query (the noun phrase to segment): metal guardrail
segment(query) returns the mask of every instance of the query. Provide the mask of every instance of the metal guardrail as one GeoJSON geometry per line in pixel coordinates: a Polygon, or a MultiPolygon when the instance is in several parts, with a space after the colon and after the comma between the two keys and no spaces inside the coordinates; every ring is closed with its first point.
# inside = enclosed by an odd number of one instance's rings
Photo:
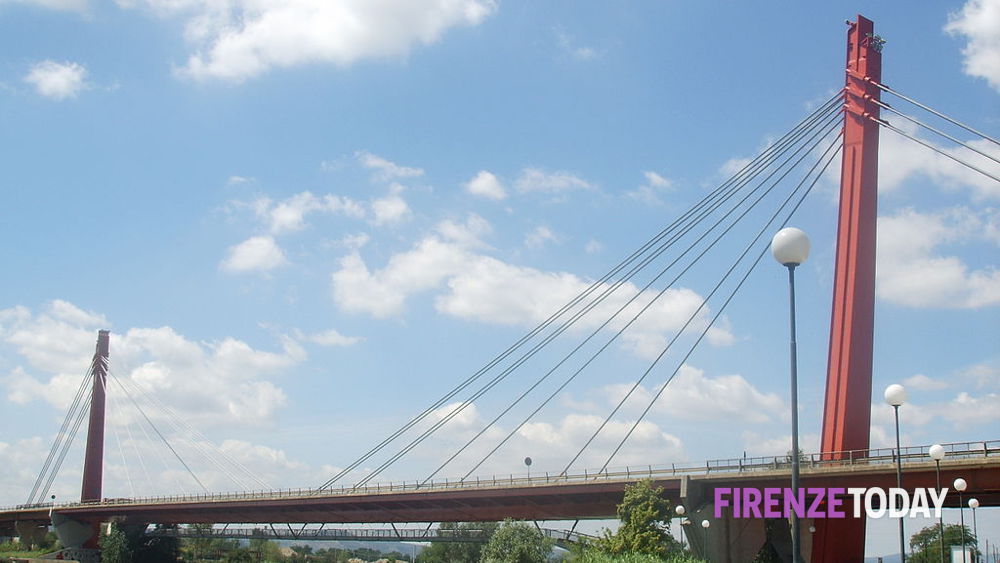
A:
{"type": "MultiPolygon", "coordinates": [[[[4,508],[0,512],[14,510],[143,504],[172,504],[303,498],[321,496],[325,497],[435,491],[557,484],[582,483],[598,480],[615,481],[648,478],[666,478],[682,475],[704,475],[720,473],[739,473],[781,470],[791,468],[791,457],[786,455],[721,459],[703,462],[663,465],[632,466],[570,474],[550,474],[493,476],[462,479],[435,479],[423,484],[419,481],[370,484],[362,487],[342,486],[338,488],[314,489],[307,488],[233,492],[195,495],[176,495],[106,499],[98,501],[57,504],[45,503],[4,508]]],[[[895,448],[872,449],[801,454],[800,461],[805,469],[828,467],[868,467],[895,463],[895,448]]],[[[945,460],[1000,456],[1000,440],[942,443],[946,453],[945,460]]],[[[928,446],[901,447],[900,458],[905,463],[929,462],[928,446]]]]}
{"type": "MultiPolygon", "coordinates": [[[[155,529],[150,531],[149,535],[165,537],[197,538],[248,539],[330,541],[408,541],[431,542],[437,541],[478,543],[487,541],[493,532],[492,530],[458,530],[435,528],[414,529],[410,528],[312,528],[288,529],[273,526],[266,528],[261,527],[247,528],[217,528],[201,529],[195,528],[155,529]]],[[[572,531],[539,528],[543,535],[558,542],[580,543],[595,540],[596,537],[572,531]]]]}

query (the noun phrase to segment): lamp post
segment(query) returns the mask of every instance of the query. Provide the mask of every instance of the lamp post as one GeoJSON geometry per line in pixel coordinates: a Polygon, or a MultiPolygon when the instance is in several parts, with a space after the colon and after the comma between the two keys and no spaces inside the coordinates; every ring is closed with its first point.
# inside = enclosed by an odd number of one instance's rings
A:
{"type": "MultiPolygon", "coordinates": [[[[905,389],[902,385],[896,384],[892,384],[887,387],[884,392],[885,401],[893,407],[895,420],[896,448],[897,482],[897,489],[902,489],[901,478],[902,469],[901,466],[901,454],[899,424],[899,407],[906,402],[907,396],[905,389]]],[[[904,527],[903,517],[901,514],[899,521],[899,535],[901,559],[904,563],[906,559],[904,527]]]]}
{"type": "Polygon", "coordinates": [[[708,529],[710,526],[710,521],[706,519],[702,519],[701,525],[704,530],[704,535],[703,533],[704,540],[703,544],[704,548],[704,553],[706,557],[710,560],[709,551],[708,544],[709,546],[708,529]]]}
{"type": "Polygon", "coordinates": [[[973,517],[975,544],[976,548],[973,554],[973,560],[977,559],[978,547],[978,534],[976,514],[976,510],[980,504],[977,498],[971,498],[968,502],[968,506],[972,509],[973,517]]]}
{"type": "MultiPolygon", "coordinates": [[[[946,455],[943,447],[939,444],[935,444],[929,447],[929,456],[935,461],[936,467],[936,486],[939,491],[941,489],[940,478],[940,462],[946,455]]],[[[944,538],[943,513],[939,510],[939,538],[941,561],[945,560],[944,538]]]]}
{"type": "Polygon", "coordinates": [[[967,486],[967,482],[962,478],[956,478],[953,483],[953,488],[959,492],[960,524],[961,528],[960,529],[962,556],[963,563],[966,561],[965,529],[964,524],[964,505],[962,496],[962,492],[966,490],[967,486]]]}
{"type": "MultiPolygon", "coordinates": [[[[797,395],[797,357],[796,342],[794,269],[808,258],[810,247],[809,239],[803,231],[793,227],[781,229],[772,239],[771,248],[773,257],[782,265],[788,268],[789,279],[790,359],[790,384],[792,439],[792,492],[794,497],[798,499],[799,485],[799,461],[797,395]]],[[[791,532],[793,563],[801,563],[800,538],[800,526],[798,515],[793,512],[791,532]]]]}

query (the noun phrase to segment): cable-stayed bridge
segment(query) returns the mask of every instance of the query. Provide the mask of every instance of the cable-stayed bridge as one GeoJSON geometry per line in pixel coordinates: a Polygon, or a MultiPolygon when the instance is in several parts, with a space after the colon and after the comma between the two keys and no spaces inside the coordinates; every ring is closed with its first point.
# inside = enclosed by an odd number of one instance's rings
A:
{"type": "MultiPolygon", "coordinates": [[[[878,138],[882,129],[909,139],[992,181],[1000,182],[1000,142],[881,82],[881,42],[871,22],[859,16],[849,29],[845,88],[825,101],[732,176],[517,341],[318,487],[287,491],[211,494],[154,418],[195,436],[194,446],[244,490],[269,489],[254,473],[205,446],[208,441],[160,400],[110,369],[109,333],[101,331],[96,352],[25,505],[0,512],[0,529],[24,534],[52,521],[67,545],[93,544],[94,524],[114,520],[142,526],[152,523],[396,523],[497,520],[506,517],[545,520],[613,517],[626,483],[650,478],[698,517],[712,513],[710,488],[785,486],[791,475],[788,458],[735,458],[692,465],[652,465],[620,468],[615,462],[698,345],[707,337],[767,254],[771,235],[785,226],[839,157],[841,190],[829,357],[821,450],[802,461],[804,487],[895,487],[894,452],[869,448],[874,284],[878,138]],[[704,279],[706,263],[715,268],[699,302],[683,310],[655,357],[559,471],[529,476],[483,477],[483,467],[587,370],[598,369],[608,347],[629,338],[677,296],[677,284],[698,274],[704,279]],[[147,440],[159,440],[202,493],[189,495],[106,499],[103,493],[106,401],[134,406],[147,440]],[[485,396],[495,399],[502,384],[528,372],[528,382],[457,449],[436,453],[441,463],[431,473],[404,484],[380,484],[379,478],[485,396]],[[50,488],[84,419],[88,421],[81,502],[45,505],[50,488]],[[617,415],[638,403],[640,413],[606,444],[617,415]],[[910,132],[914,125],[955,145],[948,151],[910,132]],[[598,468],[581,468],[585,452],[605,460],[598,468]],[[957,135],[975,135],[980,141],[963,143],[957,135]],[[736,251],[726,249],[722,241],[736,241],[736,251]],[[493,433],[502,420],[510,431],[493,433]],[[150,417],[151,408],[166,414],[150,417]]],[[[950,444],[940,469],[943,482],[961,476],[985,506],[1000,503],[1000,441],[985,435],[982,442],[950,444]]],[[[788,536],[768,537],[762,523],[726,519],[706,531],[690,525],[688,535],[703,536],[697,544],[721,560],[736,560],[768,541],[781,545],[788,536]]],[[[863,553],[864,519],[817,520],[807,548],[813,561],[854,561],[863,553]]],[[[936,486],[937,471],[925,447],[904,449],[898,457],[905,470],[904,488],[936,486]]]]}

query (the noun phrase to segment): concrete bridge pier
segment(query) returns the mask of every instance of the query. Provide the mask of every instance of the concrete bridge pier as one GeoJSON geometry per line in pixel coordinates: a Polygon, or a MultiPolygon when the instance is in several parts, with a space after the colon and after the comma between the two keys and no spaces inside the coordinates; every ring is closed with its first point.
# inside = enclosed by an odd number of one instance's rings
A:
{"type": "Polygon", "coordinates": [[[52,525],[61,545],[66,548],[83,548],[89,544],[93,545],[92,538],[96,543],[97,526],[90,522],[82,522],[72,519],[57,512],[52,512],[51,517],[52,525]]]}
{"type": "MultiPolygon", "coordinates": [[[[682,524],[684,534],[691,549],[697,556],[710,561],[722,563],[739,563],[753,560],[764,547],[769,544],[781,561],[792,562],[792,553],[790,523],[787,519],[763,518],[735,518],[731,507],[723,507],[716,519],[711,487],[690,481],[686,476],[681,483],[681,503],[686,507],[686,523],[682,524]],[[708,521],[709,527],[703,527],[702,521],[708,521]]],[[[813,519],[801,519],[800,524],[802,532],[800,547],[803,561],[807,563],[811,560],[812,546],[812,534],[808,531],[813,524],[813,519]]]]}

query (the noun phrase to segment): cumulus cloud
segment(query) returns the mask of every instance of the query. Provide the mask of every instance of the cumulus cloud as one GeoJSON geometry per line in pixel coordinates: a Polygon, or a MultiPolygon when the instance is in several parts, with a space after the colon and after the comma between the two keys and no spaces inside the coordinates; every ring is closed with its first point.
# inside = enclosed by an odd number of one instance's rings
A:
{"type": "MultiPolygon", "coordinates": [[[[879,160],[879,190],[887,192],[902,189],[912,177],[925,177],[946,190],[969,190],[975,198],[985,200],[1000,200],[1000,183],[976,171],[894,132],[886,130],[880,135],[879,160]]],[[[899,119],[895,120],[890,116],[883,116],[900,129],[918,138],[942,151],[1000,178],[1000,164],[963,147],[952,147],[940,144],[930,139],[923,139],[916,125],[899,119]]],[[[1000,147],[986,140],[969,140],[967,144],[995,158],[1000,158],[1000,147]]]]}
{"type": "MultiPolygon", "coordinates": [[[[774,437],[766,437],[751,431],[746,431],[742,435],[745,450],[750,457],[765,457],[776,456],[780,457],[788,455],[792,450],[791,434],[774,437]]],[[[799,450],[806,454],[819,452],[821,443],[819,434],[809,434],[799,435],[799,450]]]]}
{"type": "Polygon", "coordinates": [[[35,64],[24,78],[25,82],[32,85],[38,94],[54,100],[62,100],[74,97],[86,87],[85,80],[87,71],[82,65],[72,62],[59,63],[51,60],[46,60],[35,64]]]}
{"type": "MultiPolygon", "coordinates": [[[[486,230],[483,219],[473,215],[460,230],[455,223],[442,224],[436,232],[421,239],[411,249],[392,255],[382,269],[372,271],[357,251],[342,258],[332,278],[333,299],[342,310],[386,318],[402,314],[408,297],[419,293],[436,292],[435,307],[441,313],[459,318],[503,325],[530,326],[542,321],[588,287],[590,283],[570,273],[545,271],[507,263],[477,251],[480,233],[486,230]]],[[[639,288],[627,282],[614,294],[577,322],[578,329],[595,328],[621,307],[625,310],[608,326],[619,329],[645,306],[650,307],[622,337],[625,344],[643,357],[655,356],[666,344],[668,335],[681,329],[686,321],[693,316],[692,330],[704,329],[709,319],[708,307],[701,308],[703,298],[688,288],[672,288],[650,306],[655,293],[647,292],[637,296],[639,288]]],[[[709,337],[712,344],[723,345],[732,340],[724,324],[710,330],[709,337]]]]}
{"type": "MultiPolygon", "coordinates": [[[[222,424],[263,424],[286,403],[284,392],[268,379],[305,360],[306,352],[291,338],[281,338],[281,352],[260,351],[237,339],[228,338],[206,343],[193,342],[169,327],[135,328],[111,334],[111,370],[118,377],[153,395],[188,418],[222,424]]],[[[9,400],[20,403],[41,399],[60,409],[67,407],[93,356],[97,327],[108,328],[102,316],[86,313],[66,302],[54,302],[37,313],[21,307],[0,311],[0,342],[12,348],[21,359],[5,380],[9,400]]]]}
{"type": "Polygon", "coordinates": [[[363,0],[306,0],[218,2],[211,0],[134,0],[124,4],[147,6],[155,13],[165,17],[185,18],[185,37],[196,49],[179,73],[198,79],[219,79],[238,82],[255,77],[276,68],[288,68],[314,63],[322,63],[346,67],[363,60],[405,57],[415,46],[434,44],[451,28],[477,26],[497,10],[494,0],[390,0],[378,2],[363,0]]]}
{"type": "MultiPolygon", "coordinates": [[[[932,435],[939,435],[943,427],[955,432],[995,427],[1000,421],[1000,409],[995,408],[1000,402],[1000,393],[988,392],[977,394],[967,391],[958,391],[948,398],[940,401],[924,403],[911,399],[906,406],[906,426],[916,432],[926,433],[923,429],[930,428],[932,435]]],[[[873,442],[885,447],[894,445],[893,435],[895,422],[893,408],[883,402],[871,404],[872,434],[873,442]]],[[[982,438],[979,434],[973,438],[982,438]]],[[[939,397],[944,395],[938,391],[939,397]]]]}
{"type": "Polygon", "coordinates": [[[911,388],[922,391],[931,391],[945,389],[950,385],[947,382],[937,379],[929,377],[923,374],[916,374],[904,380],[903,383],[904,387],[911,388]]]}
{"type": "Polygon", "coordinates": [[[643,171],[645,182],[637,188],[626,193],[627,197],[649,204],[654,205],[663,204],[660,195],[673,187],[673,182],[657,173],[653,171],[643,171]]]}
{"type": "Polygon", "coordinates": [[[410,208],[406,201],[397,193],[393,193],[381,198],[373,200],[371,204],[373,216],[372,223],[377,226],[381,226],[398,223],[403,221],[410,217],[412,213],[410,208]]]}
{"type": "Polygon", "coordinates": [[[355,218],[362,218],[366,215],[363,204],[352,199],[332,194],[327,194],[321,197],[305,191],[278,202],[274,202],[269,198],[259,198],[250,204],[258,218],[266,225],[269,232],[274,235],[279,235],[302,230],[307,227],[306,218],[311,213],[324,213],[337,214],[355,218]]]}
{"type": "Polygon", "coordinates": [[[464,184],[466,190],[472,194],[497,201],[505,199],[507,196],[506,190],[498,178],[492,173],[485,170],[480,170],[474,177],[464,184]]]}
{"type": "Polygon", "coordinates": [[[1000,366],[989,362],[983,362],[968,367],[957,372],[957,376],[962,379],[972,382],[976,388],[991,388],[1000,390],[1000,366]]]}
{"type": "MultiPolygon", "coordinates": [[[[785,415],[788,411],[780,397],[773,393],[763,393],[740,375],[735,374],[715,377],[706,376],[703,370],[685,364],[655,402],[654,411],[689,420],[718,420],[720,416],[727,420],[757,423],[770,421],[785,415]]],[[[640,385],[632,394],[627,404],[641,410],[651,402],[659,386],[654,389],[640,385]]],[[[618,403],[635,383],[613,385],[605,387],[605,395],[611,402],[618,403]]]]}
{"type": "Polygon", "coordinates": [[[307,335],[303,334],[299,335],[299,339],[326,347],[348,347],[362,342],[364,339],[360,337],[354,337],[346,336],[333,329],[307,335]]]}
{"type": "Polygon", "coordinates": [[[968,0],[959,12],[950,14],[945,30],[950,34],[964,37],[967,42],[962,51],[964,58],[964,69],[967,74],[985,79],[991,87],[1000,92],[1000,0],[968,0]]]}
{"type": "Polygon", "coordinates": [[[525,168],[515,182],[515,186],[518,191],[525,193],[562,194],[578,190],[586,190],[596,188],[593,184],[569,172],[563,171],[551,172],[535,168],[525,168]]]}
{"type": "Polygon", "coordinates": [[[273,237],[267,236],[255,236],[229,248],[227,256],[220,264],[222,270],[232,273],[243,273],[257,271],[265,272],[285,265],[287,261],[283,250],[278,246],[273,237]]]}
{"type": "MultiPolygon", "coordinates": [[[[545,471],[558,472],[573,457],[600,426],[605,417],[587,414],[572,413],[552,420],[538,420],[526,423],[514,432],[510,439],[477,469],[472,474],[477,475],[506,472],[522,473],[525,469],[521,460],[528,454],[533,460],[533,471],[545,471]]],[[[449,455],[482,431],[482,435],[437,476],[460,476],[475,465],[515,428],[515,422],[506,427],[502,421],[487,428],[486,413],[481,413],[478,404],[470,403],[435,433],[435,445],[418,453],[436,464],[442,462],[443,452],[449,455]]],[[[682,461],[687,457],[681,440],[652,422],[641,421],[613,462],[612,467],[640,464],[646,465],[651,458],[668,461],[682,461]]],[[[573,470],[595,469],[604,464],[609,454],[619,443],[636,421],[621,418],[611,420],[573,466],[573,470]]],[[[458,409],[461,403],[452,403],[435,410],[422,427],[426,428],[458,409]]]]}
{"type": "Polygon", "coordinates": [[[420,168],[410,167],[399,165],[384,158],[365,151],[359,151],[356,154],[357,161],[364,167],[373,170],[375,174],[374,178],[381,181],[390,181],[405,178],[418,177],[423,175],[424,171],[420,168]]]}
{"type": "Polygon", "coordinates": [[[966,208],[953,208],[934,214],[925,214],[907,208],[894,215],[879,218],[877,289],[879,297],[909,307],[976,308],[1000,304],[1000,272],[994,265],[975,270],[969,268],[959,257],[941,255],[939,248],[946,245],[978,241],[1000,246],[994,235],[1000,222],[1000,213],[994,209],[971,210],[966,208]]]}

